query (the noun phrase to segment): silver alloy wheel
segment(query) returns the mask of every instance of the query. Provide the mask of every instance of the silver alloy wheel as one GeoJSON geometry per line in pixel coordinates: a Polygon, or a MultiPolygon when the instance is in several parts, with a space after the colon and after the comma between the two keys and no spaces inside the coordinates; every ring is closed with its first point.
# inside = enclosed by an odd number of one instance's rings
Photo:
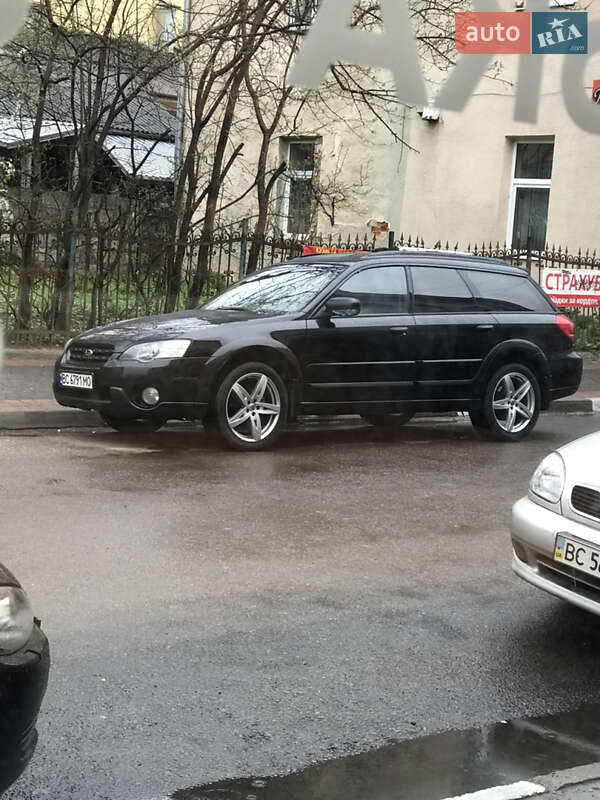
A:
{"type": "Polygon", "coordinates": [[[279,421],[281,413],[281,400],[279,391],[274,381],[267,374],[254,372],[242,376],[235,381],[228,394],[226,404],[226,415],[228,427],[235,436],[242,441],[250,443],[263,441],[272,433],[279,421]]]}
{"type": "Polygon", "coordinates": [[[510,372],[503,376],[498,382],[492,395],[493,411],[495,419],[500,428],[508,433],[520,433],[529,425],[536,409],[536,393],[530,380],[520,372],[510,372]]]}

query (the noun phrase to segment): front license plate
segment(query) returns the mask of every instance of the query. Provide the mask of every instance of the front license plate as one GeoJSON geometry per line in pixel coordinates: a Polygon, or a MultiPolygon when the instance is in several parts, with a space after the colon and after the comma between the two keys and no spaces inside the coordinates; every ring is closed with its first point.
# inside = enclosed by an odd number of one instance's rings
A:
{"type": "Polygon", "coordinates": [[[93,390],[93,376],[89,374],[81,374],[66,372],[59,372],[59,385],[68,388],[73,388],[89,390],[93,390]]]}
{"type": "Polygon", "coordinates": [[[596,548],[588,544],[567,537],[559,533],[556,538],[554,556],[554,560],[556,561],[592,575],[600,576],[600,548],[596,548]]]}

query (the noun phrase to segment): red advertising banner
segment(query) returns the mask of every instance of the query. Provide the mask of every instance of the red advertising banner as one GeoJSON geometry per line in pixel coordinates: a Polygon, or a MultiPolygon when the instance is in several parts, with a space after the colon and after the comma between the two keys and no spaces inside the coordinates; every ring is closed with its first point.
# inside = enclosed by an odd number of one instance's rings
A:
{"type": "Polygon", "coordinates": [[[557,306],[565,308],[600,308],[600,270],[593,270],[545,269],[542,271],[541,284],[543,289],[549,297],[557,306]]]}
{"type": "Polygon", "coordinates": [[[600,104],[600,80],[594,80],[593,84],[592,95],[592,102],[600,104]]]}
{"type": "Polygon", "coordinates": [[[334,247],[320,246],[304,246],[302,254],[304,256],[312,255],[333,254],[358,253],[367,252],[367,251],[344,249],[334,247]]]}

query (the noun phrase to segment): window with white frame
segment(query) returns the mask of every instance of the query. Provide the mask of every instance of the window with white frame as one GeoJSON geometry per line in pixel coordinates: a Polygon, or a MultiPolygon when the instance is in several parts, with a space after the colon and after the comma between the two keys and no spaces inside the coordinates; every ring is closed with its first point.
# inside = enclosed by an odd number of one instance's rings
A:
{"type": "Polygon", "coordinates": [[[281,143],[283,151],[282,155],[287,164],[287,168],[282,180],[282,201],[281,205],[282,227],[284,234],[292,236],[303,236],[308,234],[314,221],[313,216],[313,187],[316,169],[316,157],[320,140],[314,139],[283,139],[281,143]]]}
{"type": "Polygon", "coordinates": [[[290,0],[290,8],[289,15],[291,25],[300,30],[305,31],[310,27],[318,9],[318,0],[290,0]]]}
{"type": "Polygon", "coordinates": [[[545,246],[553,161],[554,144],[552,140],[514,141],[512,174],[507,233],[507,242],[514,247],[542,250],[545,246]]]}
{"type": "Polygon", "coordinates": [[[156,44],[163,45],[173,41],[176,36],[177,28],[177,7],[165,2],[158,2],[154,10],[154,15],[156,31],[156,44]]]}

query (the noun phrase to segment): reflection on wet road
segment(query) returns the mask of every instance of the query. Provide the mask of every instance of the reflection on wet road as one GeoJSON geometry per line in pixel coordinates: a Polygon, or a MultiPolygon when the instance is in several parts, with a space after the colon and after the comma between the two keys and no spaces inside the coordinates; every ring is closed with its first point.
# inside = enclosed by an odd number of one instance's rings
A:
{"type": "Polygon", "coordinates": [[[394,744],[367,753],[322,763],[283,777],[231,780],[175,792],[172,800],[439,800],[491,787],[509,784],[600,760],[600,705],[590,704],[583,709],[544,717],[505,722],[479,729],[444,733],[394,744]]]}

